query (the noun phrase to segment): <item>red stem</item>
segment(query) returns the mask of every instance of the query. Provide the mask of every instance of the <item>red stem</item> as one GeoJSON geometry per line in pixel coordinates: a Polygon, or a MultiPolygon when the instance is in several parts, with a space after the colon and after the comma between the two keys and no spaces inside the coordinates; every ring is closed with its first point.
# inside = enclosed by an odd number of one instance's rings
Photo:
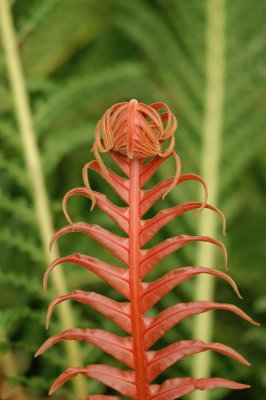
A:
{"type": "Polygon", "coordinates": [[[145,400],[149,398],[147,381],[146,376],[146,356],[144,342],[144,329],[141,306],[141,289],[140,284],[141,282],[139,257],[140,259],[140,242],[139,237],[140,223],[140,211],[139,207],[140,203],[140,191],[139,172],[140,170],[139,159],[135,158],[130,161],[130,191],[129,214],[129,261],[130,295],[131,305],[132,327],[133,346],[134,354],[136,377],[136,383],[139,400],[145,400]]]}

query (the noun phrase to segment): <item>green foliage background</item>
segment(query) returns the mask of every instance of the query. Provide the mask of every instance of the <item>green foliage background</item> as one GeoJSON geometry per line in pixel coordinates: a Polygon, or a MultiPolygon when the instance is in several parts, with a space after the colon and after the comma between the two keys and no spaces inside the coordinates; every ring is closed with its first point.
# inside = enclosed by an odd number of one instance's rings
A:
{"type": "MultiPolygon", "coordinates": [[[[176,137],[176,149],[183,161],[183,171],[200,173],[206,80],[206,35],[207,25],[205,0],[15,0],[12,7],[18,45],[24,72],[52,213],[57,229],[65,224],[61,209],[61,199],[66,191],[81,184],[81,168],[91,157],[90,150],[94,135],[94,126],[105,110],[114,103],[135,98],[143,102],[166,101],[179,119],[179,128],[176,137]]],[[[265,119],[266,111],[266,5],[265,1],[224,0],[225,14],[225,101],[223,109],[223,133],[219,185],[219,206],[227,217],[228,229],[225,241],[228,247],[230,273],[235,278],[245,301],[240,303],[224,283],[217,283],[215,298],[238,305],[263,324],[261,328],[254,328],[223,312],[216,315],[214,338],[235,348],[252,362],[252,368],[244,367],[221,356],[213,356],[212,375],[251,383],[253,389],[239,393],[216,390],[211,393],[211,399],[236,400],[264,400],[266,388],[266,328],[265,238],[266,230],[265,193],[266,163],[265,119]]],[[[42,277],[46,267],[21,143],[3,49],[0,47],[0,179],[1,257],[0,280],[0,350],[3,361],[1,368],[1,380],[23,387],[27,400],[44,398],[54,378],[68,366],[63,345],[59,344],[38,360],[33,359],[33,354],[47,336],[44,325],[46,308],[53,291],[45,298],[42,292],[42,277]],[[16,366],[16,377],[11,373],[5,360],[11,356],[16,366]]],[[[69,289],[93,290],[118,298],[114,292],[94,276],[74,266],[63,266],[69,289]]],[[[78,234],[65,237],[60,243],[60,252],[64,255],[79,251],[111,261],[110,255],[95,243],[78,234]]],[[[112,223],[96,208],[90,215],[88,202],[80,198],[71,201],[71,213],[74,220],[86,220],[113,229],[112,223]]],[[[72,304],[78,327],[99,327],[114,330],[114,326],[91,310],[72,304]]],[[[197,221],[193,215],[176,221],[160,233],[159,240],[176,233],[195,233],[197,221]]],[[[192,282],[183,285],[164,298],[159,304],[155,312],[175,302],[192,300],[194,287],[192,282]]],[[[192,263],[195,251],[193,246],[168,259],[156,272],[160,275],[172,266],[192,263]]],[[[170,206],[186,198],[198,196],[192,184],[172,192],[160,206],[170,206]]],[[[82,349],[84,363],[106,362],[115,365],[114,361],[92,346],[86,345],[82,349]]],[[[163,344],[192,336],[192,321],[186,321],[165,336],[163,344]]],[[[180,375],[190,375],[191,356],[164,374],[164,378],[180,375]]],[[[72,386],[66,386],[54,399],[73,399],[72,386]]],[[[90,393],[110,393],[98,383],[90,381],[90,393]]],[[[169,164],[153,180],[171,175],[173,166],[169,164]]],[[[60,325],[54,315],[49,335],[60,330],[60,325]]],[[[104,184],[92,175],[93,187],[105,190],[104,184]]]]}

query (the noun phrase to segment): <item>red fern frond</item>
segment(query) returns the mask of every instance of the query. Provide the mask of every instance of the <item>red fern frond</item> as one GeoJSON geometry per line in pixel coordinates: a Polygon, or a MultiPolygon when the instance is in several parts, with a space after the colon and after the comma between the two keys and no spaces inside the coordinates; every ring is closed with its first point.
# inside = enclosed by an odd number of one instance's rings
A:
{"type": "MultiPolygon", "coordinates": [[[[76,290],[71,293],[59,296],[50,303],[47,316],[47,328],[54,308],[60,303],[67,300],[75,300],[91,307],[110,319],[127,333],[124,337],[99,329],[69,329],[53,336],[45,342],[35,355],[39,355],[61,340],[78,340],[87,342],[96,346],[127,366],[128,371],[104,365],[87,365],[68,369],[59,376],[51,387],[50,394],[76,375],[81,374],[99,381],[129,398],[141,400],[166,400],[177,399],[196,390],[205,390],[213,388],[244,389],[246,385],[219,378],[191,378],[187,377],[171,379],[159,385],[150,383],[161,373],[179,360],[189,355],[212,350],[232,358],[248,366],[248,361],[231,348],[219,343],[205,343],[199,340],[182,340],[159,350],[150,350],[151,346],[171,328],[190,316],[217,309],[231,311],[254,325],[258,324],[237,307],[229,304],[201,301],[175,304],[154,317],[148,317],[144,314],[164,296],[176,286],[199,274],[207,274],[215,276],[229,283],[238,296],[241,297],[234,281],[226,274],[217,270],[200,266],[191,266],[175,269],[153,282],[141,281],[163,258],[193,242],[204,242],[218,246],[224,254],[225,263],[227,263],[227,254],[224,245],[216,239],[206,236],[191,236],[183,234],[169,238],[151,248],[143,248],[154,236],[157,232],[175,218],[189,211],[207,209],[214,211],[220,218],[225,231],[225,220],[221,211],[207,203],[207,189],[205,183],[199,176],[192,174],[181,174],[181,162],[174,150],[174,132],[177,126],[176,119],[165,104],[157,103],[150,106],[133,101],[116,104],[107,111],[97,125],[93,150],[96,160],[87,163],[83,169],[83,180],[85,186],[71,190],[64,196],[63,209],[69,225],[62,228],[52,237],[51,246],[63,235],[74,232],[81,232],[97,241],[125,264],[124,268],[114,266],[87,255],[76,253],[55,260],[48,268],[44,278],[44,290],[46,290],[48,278],[53,269],[63,263],[73,263],[93,272],[125,297],[125,302],[119,302],[97,293],[76,290]],[[98,225],[81,222],[73,223],[66,208],[70,196],[80,195],[88,198],[104,212],[123,230],[127,237],[122,237],[112,233],[98,225]],[[153,218],[147,219],[142,218],[158,199],[165,196],[173,187],[188,181],[197,181],[203,186],[205,194],[203,202],[188,202],[159,212],[153,218]],[[120,207],[112,203],[104,194],[93,191],[90,185],[88,173],[91,169],[100,175],[115,191],[127,206],[120,207]],[[164,161],[173,156],[177,165],[175,176],[165,180],[148,190],[144,187],[164,161]],[[108,153],[126,177],[121,177],[105,166],[100,155],[104,152],[108,153]],[[168,148],[162,145],[168,140],[168,148]]],[[[115,400],[119,397],[103,395],[93,395],[86,399],[103,400],[115,400]]]]}

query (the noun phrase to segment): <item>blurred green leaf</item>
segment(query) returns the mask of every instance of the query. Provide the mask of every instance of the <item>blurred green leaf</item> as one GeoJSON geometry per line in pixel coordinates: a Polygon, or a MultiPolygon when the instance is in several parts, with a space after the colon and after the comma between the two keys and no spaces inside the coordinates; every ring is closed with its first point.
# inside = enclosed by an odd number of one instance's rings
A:
{"type": "MultiPolygon", "coordinates": [[[[66,191],[81,184],[81,167],[89,159],[95,124],[105,110],[114,103],[135,98],[148,103],[163,101],[168,103],[178,118],[179,126],[176,136],[176,150],[181,155],[184,172],[199,173],[201,159],[206,81],[206,1],[190,0],[113,0],[109,1],[85,0],[20,0],[13,3],[18,44],[23,62],[46,179],[46,183],[54,209],[57,228],[66,223],[57,206],[66,191]]],[[[225,99],[223,110],[223,140],[221,154],[219,203],[229,221],[227,238],[230,271],[239,285],[245,301],[240,306],[265,325],[265,251],[266,217],[265,213],[266,143],[264,138],[266,107],[266,27],[265,23],[266,3],[262,0],[255,2],[224,1],[226,14],[225,99]]],[[[39,241],[20,141],[14,116],[13,104],[5,67],[5,55],[0,47],[0,149],[0,211],[1,225],[0,238],[2,259],[0,277],[2,304],[6,306],[0,313],[0,322],[9,342],[0,344],[21,359],[25,350],[33,362],[17,381],[30,390],[29,398],[45,397],[53,377],[67,367],[64,357],[64,349],[59,347],[39,360],[33,360],[34,342],[41,344],[46,332],[38,326],[44,319],[46,304],[41,293],[41,283],[44,260],[39,241]]],[[[228,400],[264,400],[265,386],[265,329],[242,326],[233,318],[217,315],[214,336],[218,340],[236,348],[252,361],[252,367],[248,369],[217,356],[213,364],[213,372],[218,375],[250,383],[254,389],[239,394],[213,390],[210,398],[228,400]]],[[[116,295],[107,285],[73,266],[60,266],[67,270],[66,277],[75,289],[96,290],[109,296],[116,295]]],[[[78,235],[60,241],[62,254],[79,251],[92,255],[101,253],[104,260],[111,262],[116,261],[92,241],[78,235]]],[[[79,199],[69,205],[74,218],[101,224],[111,229],[113,225],[97,208],[89,214],[89,202],[79,199]]],[[[157,207],[174,206],[177,202],[198,200],[203,193],[189,184],[174,190],[157,207]]],[[[194,234],[197,222],[193,213],[174,222],[159,233],[159,241],[177,232],[194,234]]],[[[193,284],[182,284],[153,309],[154,314],[176,301],[190,301],[193,295],[193,284]]],[[[159,275],[173,267],[192,263],[196,248],[191,247],[171,257],[154,272],[159,275]]],[[[114,326],[100,320],[93,311],[73,306],[81,326],[106,324],[105,328],[112,330],[114,326]]],[[[169,332],[159,345],[163,346],[178,338],[189,338],[193,321],[190,320],[169,332]]],[[[221,301],[236,303],[233,293],[219,282],[215,296],[221,301]]],[[[103,362],[102,353],[88,346],[83,348],[86,362],[103,362]]],[[[153,181],[171,176],[175,166],[166,164],[153,181]]],[[[190,374],[191,357],[183,363],[174,367],[183,374],[190,374]]],[[[92,187],[109,192],[106,185],[91,173],[92,187]]],[[[95,383],[92,393],[103,393],[105,389],[95,383]]],[[[71,398],[71,393],[66,390],[57,398],[71,398]]],[[[174,371],[165,371],[164,378],[169,378],[174,371]]],[[[53,329],[57,329],[58,325],[55,319],[53,329]]]]}

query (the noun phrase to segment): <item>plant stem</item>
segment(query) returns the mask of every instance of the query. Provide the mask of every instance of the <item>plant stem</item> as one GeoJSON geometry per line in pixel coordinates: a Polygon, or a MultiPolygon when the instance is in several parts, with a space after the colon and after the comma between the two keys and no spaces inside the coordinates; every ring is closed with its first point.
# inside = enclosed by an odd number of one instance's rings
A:
{"type": "Polygon", "coordinates": [[[146,377],[146,355],[144,343],[144,330],[141,306],[140,297],[141,299],[140,272],[140,249],[139,234],[140,225],[139,208],[140,198],[139,175],[139,159],[134,158],[130,163],[130,203],[129,208],[130,212],[129,221],[129,262],[130,284],[130,298],[132,322],[132,334],[135,363],[136,377],[136,383],[138,394],[138,399],[143,400],[148,399],[148,387],[146,377]]]}
{"type": "MultiPolygon", "coordinates": [[[[207,0],[207,78],[207,83],[205,103],[205,115],[203,135],[203,149],[202,156],[201,175],[208,185],[209,193],[209,203],[217,205],[219,193],[219,172],[221,155],[223,120],[224,88],[224,56],[225,40],[224,36],[225,12],[225,7],[224,0],[207,0]]],[[[213,332],[213,319],[212,314],[206,313],[195,318],[195,323],[193,337],[207,342],[211,340],[213,332]]],[[[214,281],[212,277],[202,275],[196,279],[196,285],[195,296],[196,300],[212,300],[214,293],[214,281]]],[[[210,377],[211,361],[211,352],[206,352],[199,355],[195,355],[193,360],[192,373],[194,377],[210,377]]],[[[196,259],[196,265],[210,267],[214,267],[216,257],[214,246],[207,246],[199,244],[196,259]]],[[[217,220],[209,212],[203,212],[200,217],[198,229],[200,234],[207,234],[210,236],[215,236],[217,231],[217,220]]],[[[207,400],[209,397],[208,391],[197,391],[190,397],[194,400],[207,400]]]]}
{"type": "MultiPolygon", "coordinates": [[[[32,189],[32,195],[38,224],[46,263],[50,264],[55,258],[59,257],[58,249],[55,247],[52,253],[49,252],[49,242],[53,234],[53,226],[51,213],[49,207],[48,195],[46,190],[40,155],[33,126],[31,111],[20,59],[17,46],[15,33],[9,1],[7,0],[0,0],[0,22],[2,33],[2,40],[5,53],[10,82],[12,88],[16,115],[18,124],[20,129],[22,144],[29,179],[32,189]]],[[[68,342],[65,344],[67,355],[67,363],[70,366],[82,366],[82,358],[77,342],[68,342]]],[[[59,318],[61,325],[64,330],[75,326],[74,319],[69,303],[64,303],[60,308],[58,312],[59,318]]],[[[62,270],[55,270],[52,275],[52,282],[54,289],[57,294],[67,293],[67,287],[62,270]]],[[[83,379],[73,380],[75,393],[77,397],[84,395],[86,387],[83,379]]]]}

